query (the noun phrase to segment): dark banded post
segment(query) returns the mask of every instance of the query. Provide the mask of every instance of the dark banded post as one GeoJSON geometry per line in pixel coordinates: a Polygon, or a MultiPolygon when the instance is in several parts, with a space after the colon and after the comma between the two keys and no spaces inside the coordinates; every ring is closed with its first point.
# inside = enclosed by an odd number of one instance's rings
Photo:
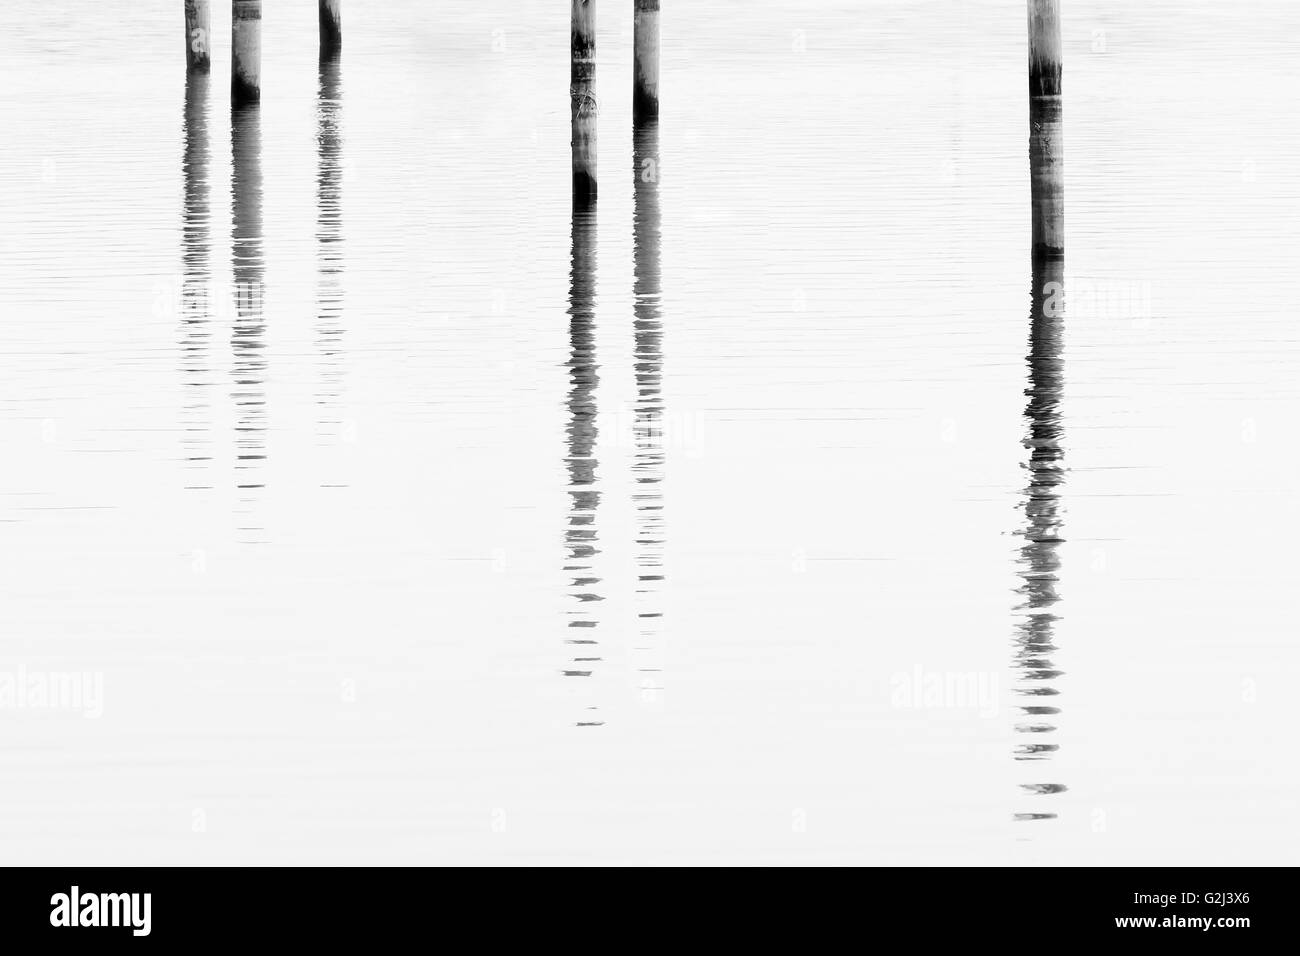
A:
{"type": "Polygon", "coordinates": [[[1060,0],[1028,0],[1029,78],[1031,134],[1030,141],[1033,255],[1035,259],[1063,257],[1064,253],[1064,173],[1062,103],[1062,49],[1060,19],[1060,0]]]}
{"type": "Polygon", "coordinates": [[[320,55],[323,60],[337,56],[342,50],[342,21],[341,6],[342,0],[319,0],[320,46],[320,55]]]}
{"type": "Polygon", "coordinates": [[[261,52],[262,40],[262,0],[233,0],[232,13],[232,75],[231,98],[232,106],[236,108],[260,101],[261,52]]]}
{"type": "Polygon", "coordinates": [[[208,73],[210,69],[210,0],[184,0],[186,58],[188,73],[208,73]]]}
{"type": "Polygon", "coordinates": [[[597,105],[595,94],[595,0],[571,0],[571,108],[573,199],[576,208],[595,201],[597,194],[597,105]]]}
{"type": "Polygon", "coordinates": [[[633,117],[636,124],[657,118],[659,114],[660,0],[634,0],[634,66],[633,117]]]}

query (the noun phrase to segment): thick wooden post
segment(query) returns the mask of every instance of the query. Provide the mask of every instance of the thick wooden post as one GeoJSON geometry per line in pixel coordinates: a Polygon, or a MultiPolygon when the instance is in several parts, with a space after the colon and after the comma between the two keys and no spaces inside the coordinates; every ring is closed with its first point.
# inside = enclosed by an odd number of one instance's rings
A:
{"type": "Polygon", "coordinates": [[[260,101],[261,87],[262,5],[261,0],[233,0],[232,15],[232,79],[231,96],[232,106],[239,107],[260,101]]]}
{"type": "Polygon", "coordinates": [[[634,0],[634,66],[633,117],[635,123],[655,119],[659,116],[660,0],[634,0]]]}
{"type": "Polygon", "coordinates": [[[1060,20],[1060,0],[1028,0],[1031,184],[1033,253],[1035,258],[1059,257],[1064,255],[1064,172],[1062,98],[1062,50],[1060,20]]]}
{"type": "Polygon", "coordinates": [[[571,0],[571,107],[573,197],[574,205],[580,207],[595,201],[597,194],[597,105],[595,94],[595,0],[571,0]]]}
{"type": "Polygon", "coordinates": [[[320,54],[322,58],[328,58],[340,54],[342,47],[342,19],[341,6],[342,0],[319,0],[320,46],[320,54]]]}
{"type": "Polygon", "coordinates": [[[192,73],[207,73],[210,69],[210,0],[184,0],[186,59],[188,71],[192,73]]]}

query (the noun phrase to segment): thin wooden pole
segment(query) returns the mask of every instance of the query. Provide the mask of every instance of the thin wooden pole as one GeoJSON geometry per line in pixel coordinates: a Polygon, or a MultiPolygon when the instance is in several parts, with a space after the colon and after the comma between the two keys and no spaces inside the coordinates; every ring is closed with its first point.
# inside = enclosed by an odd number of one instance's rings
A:
{"type": "Polygon", "coordinates": [[[232,79],[231,96],[232,106],[237,107],[259,102],[261,95],[262,0],[233,0],[232,15],[232,79]]]}
{"type": "Polygon", "coordinates": [[[660,0],[634,0],[634,70],[633,112],[634,124],[657,118],[659,114],[660,0]]]}
{"type": "Polygon", "coordinates": [[[594,202],[597,196],[597,102],[595,96],[595,0],[572,0],[571,13],[571,107],[573,198],[576,207],[594,202]]]}
{"type": "Polygon", "coordinates": [[[1030,122],[1031,128],[1030,144],[1033,254],[1035,258],[1064,256],[1064,166],[1062,100],[1062,51],[1060,17],[1060,0],[1028,0],[1030,122]]]}
{"type": "Polygon", "coordinates": [[[187,68],[190,73],[208,73],[210,69],[210,0],[184,0],[186,58],[187,68]]]}
{"type": "Polygon", "coordinates": [[[320,46],[320,54],[323,59],[338,55],[342,48],[342,13],[341,8],[342,0],[319,0],[320,46]]]}

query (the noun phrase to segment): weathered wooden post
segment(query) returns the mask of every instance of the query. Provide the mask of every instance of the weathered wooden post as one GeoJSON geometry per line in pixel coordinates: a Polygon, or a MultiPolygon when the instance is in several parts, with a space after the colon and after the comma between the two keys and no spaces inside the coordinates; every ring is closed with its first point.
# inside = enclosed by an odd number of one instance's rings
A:
{"type": "MultiPolygon", "coordinates": [[[[1017,610],[1023,616],[1018,626],[1016,662],[1023,683],[1015,689],[1019,694],[1039,699],[1058,695],[1054,680],[1062,675],[1052,662],[1060,556],[1062,515],[1061,488],[1065,474],[1063,421],[1061,411],[1064,383],[1062,347],[1064,288],[1064,198],[1062,116],[1062,51],[1059,0],[1028,0],[1031,198],[1032,208],[1032,299],[1026,439],[1030,482],[1025,492],[1025,521],[1020,559],[1024,603],[1017,610]]],[[[1042,734],[1055,730],[1056,707],[1035,701],[1019,708],[1027,720],[1015,729],[1031,736],[1014,750],[1016,760],[1038,761],[1057,751],[1056,743],[1041,743],[1042,734]]],[[[1038,796],[1067,790],[1062,783],[1021,783],[1021,790],[1038,796]]],[[[1014,814],[1017,820],[1054,819],[1057,813],[1039,809],[1014,814]]]]}
{"type": "Polygon", "coordinates": [[[1060,0],[1028,0],[1029,76],[1031,136],[1030,141],[1033,256],[1037,258],[1059,257],[1064,255],[1064,173],[1062,103],[1062,50],[1060,20],[1060,0]]]}
{"type": "Polygon", "coordinates": [[[260,101],[261,90],[262,0],[233,0],[232,15],[232,76],[231,99],[233,107],[239,107],[260,101]]]}
{"type": "Polygon", "coordinates": [[[188,71],[192,73],[207,73],[210,69],[210,0],[184,0],[186,57],[188,71]]]}
{"type": "Polygon", "coordinates": [[[320,54],[322,58],[337,56],[342,48],[342,21],[341,6],[342,0],[319,0],[320,46],[320,54]]]}
{"type": "Polygon", "coordinates": [[[574,205],[580,207],[595,201],[597,194],[597,102],[595,96],[595,0],[571,0],[571,108],[573,197],[574,205]]]}
{"type": "Polygon", "coordinates": [[[660,0],[634,0],[634,66],[633,116],[634,124],[657,118],[659,114],[660,0]]]}

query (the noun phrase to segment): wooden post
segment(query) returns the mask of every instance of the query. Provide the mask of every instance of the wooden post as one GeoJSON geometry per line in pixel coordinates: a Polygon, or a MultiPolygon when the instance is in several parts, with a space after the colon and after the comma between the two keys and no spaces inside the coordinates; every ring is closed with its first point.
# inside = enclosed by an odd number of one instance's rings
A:
{"type": "Polygon", "coordinates": [[[342,0],[319,0],[320,48],[320,54],[322,58],[328,58],[336,56],[342,51],[342,19],[341,6],[342,0]]]}
{"type": "Polygon", "coordinates": [[[233,0],[232,15],[232,77],[231,98],[232,106],[237,108],[260,101],[261,91],[262,0],[233,0]]]}
{"type": "Polygon", "coordinates": [[[1064,172],[1062,102],[1062,50],[1060,20],[1060,0],[1028,0],[1029,76],[1031,136],[1030,141],[1033,256],[1037,259],[1064,256],[1064,172]]]}
{"type": "Polygon", "coordinates": [[[186,58],[189,73],[207,73],[210,69],[210,0],[184,0],[186,58]]]}
{"type": "Polygon", "coordinates": [[[634,70],[633,113],[634,124],[657,118],[659,114],[660,0],[634,0],[634,70]]]}
{"type": "Polygon", "coordinates": [[[573,200],[576,207],[582,207],[595,201],[597,194],[597,104],[595,96],[595,0],[571,0],[571,107],[573,200]]]}

